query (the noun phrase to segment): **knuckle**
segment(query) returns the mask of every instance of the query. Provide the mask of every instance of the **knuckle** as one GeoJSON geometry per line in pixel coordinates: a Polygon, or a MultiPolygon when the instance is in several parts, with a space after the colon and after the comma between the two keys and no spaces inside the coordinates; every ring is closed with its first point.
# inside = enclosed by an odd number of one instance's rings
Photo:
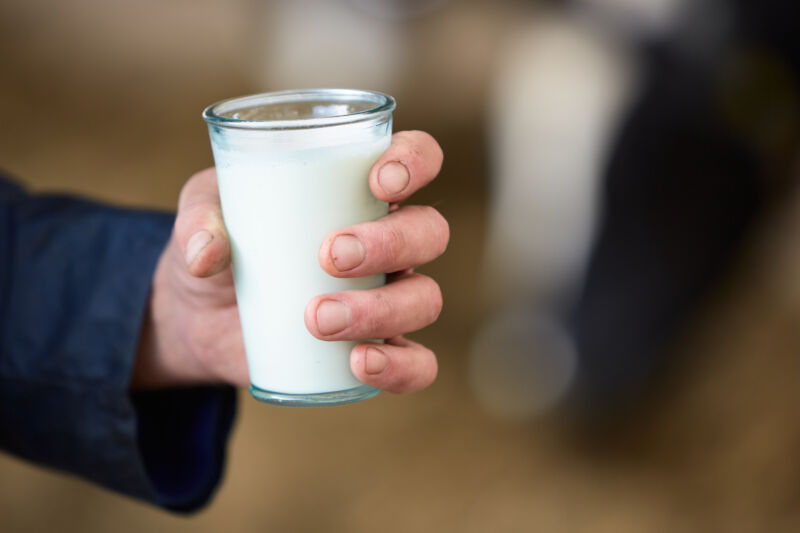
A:
{"type": "Polygon", "coordinates": [[[432,207],[428,207],[428,212],[427,214],[430,220],[429,227],[430,232],[436,245],[437,256],[442,254],[446,250],[450,237],[450,228],[449,223],[447,220],[439,211],[432,207]]]}
{"type": "Polygon", "coordinates": [[[382,244],[381,248],[387,265],[396,265],[398,260],[406,246],[407,242],[405,233],[399,224],[390,223],[385,229],[382,234],[382,244]]]}
{"type": "Polygon", "coordinates": [[[429,146],[432,153],[431,155],[435,158],[437,165],[441,165],[444,155],[443,151],[440,145],[436,139],[430,134],[426,132],[422,131],[417,131],[418,135],[423,143],[429,146]]]}
{"type": "Polygon", "coordinates": [[[437,163],[437,171],[440,170],[444,160],[444,152],[442,148],[438,142],[432,137],[433,144],[432,144],[435,156],[437,163]]]}
{"type": "Polygon", "coordinates": [[[397,132],[393,134],[393,140],[398,143],[408,143],[412,142],[414,138],[419,132],[418,130],[402,130],[404,131],[397,132]]]}
{"type": "Polygon", "coordinates": [[[384,388],[392,393],[397,394],[404,394],[410,392],[408,385],[410,380],[406,377],[398,374],[393,377],[391,384],[387,387],[384,388]]]}
{"type": "Polygon", "coordinates": [[[412,144],[404,143],[395,147],[393,155],[395,159],[404,164],[409,170],[411,173],[415,160],[419,158],[419,154],[412,144]]]}
{"type": "Polygon", "coordinates": [[[427,132],[418,130],[414,130],[409,132],[411,144],[414,146],[414,152],[415,156],[425,162],[425,165],[433,175],[438,173],[441,168],[444,156],[443,150],[438,142],[432,135],[427,132]]]}
{"type": "Polygon", "coordinates": [[[435,223],[443,241],[448,242],[450,237],[450,228],[449,223],[445,217],[437,210],[432,208],[434,213],[435,223]]]}
{"type": "Polygon", "coordinates": [[[450,237],[450,227],[448,222],[444,216],[437,210],[430,206],[408,206],[404,208],[407,212],[409,216],[413,217],[418,221],[416,226],[420,232],[425,235],[425,248],[426,256],[430,254],[429,260],[442,255],[445,251],[449,243],[450,237]]]}
{"type": "Polygon", "coordinates": [[[435,281],[431,279],[431,309],[430,324],[438,320],[443,308],[443,295],[440,286],[435,281]]]}
{"type": "Polygon", "coordinates": [[[443,308],[443,295],[440,287],[436,281],[429,277],[421,274],[415,274],[423,285],[423,289],[425,294],[425,313],[420,317],[425,326],[429,325],[436,321],[439,317],[443,308]]]}
{"type": "Polygon", "coordinates": [[[178,200],[178,205],[180,209],[189,205],[194,201],[198,193],[207,187],[211,186],[216,180],[216,167],[209,167],[193,174],[186,182],[181,189],[178,200]]]}
{"type": "Polygon", "coordinates": [[[178,235],[182,236],[184,238],[190,238],[189,234],[198,221],[201,220],[204,215],[204,211],[201,206],[188,206],[178,211],[175,221],[175,229],[178,235]]]}
{"type": "Polygon", "coordinates": [[[381,290],[371,291],[370,296],[362,303],[356,306],[358,310],[357,315],[353,318],[362,324],[360,329],[366,336],[372,336],[385,330],[389,320],[394,314],[394,306],[390,299],[385,297],[381,290]]]}
{"type": "Polygon", "coordinates": [[[179,207],[185,206],[189,200],[191,194],[192,188],[192,182],[195,178],[196,174],[195,174],[183,185],[179,194],[178,203],[179,207]]]}
{"type": "Polygon", "coordinates": [[[419,379],[420,388],[424,388],[430,386],[436,379],[438,375],[438,361],[434,352],[427,348],[423,347],[425,360],[427,358],[427,364],[423,364],[419,379]]]}
{"type": "Polygon", "coordinates": [[[406,372],[398,372],[393,378],[392,391],[398,393],[410,393],[418,391],[431,385],[436,379],[438,375],[438,363],[435,354],[429,349],[423,346],[419,345],[413,349],[416,353],[408,356],[408,366],[405,367],[406,372]]]}
{"type": "Polygon", "coordinates": [[[405,393],[413,391],[412,387],[417,377],[410,372],[404,372],[400,371],[393,374],[391,382],[390,391],[396,393],[405,393]]]}
{"type": "Polygon", "coordinates": [[[181,205],[188,201],[199,183],[203,180],[204,176],[209,170],[205,169],[192,174],[181,189],[179,196],[179,205],[181,205]]]}
{"type": "Polygon", "coordinates": [[[188,239],[189,235],[188,234],[190,230],[191,220],[186,211],[182,210],[178,212],[175,221],[174,230],[179,239],[179,240],[188,239]]]}
{"type": "Polygon", "coordinates": [[[390,298],[386,298],[382,292],[377,291],[373,298],[374,313],[372,313],[373,325],[372,331],[378,331],[384,328],[390,318],[394,316],[395,313],[394,306],[390,298]]]}

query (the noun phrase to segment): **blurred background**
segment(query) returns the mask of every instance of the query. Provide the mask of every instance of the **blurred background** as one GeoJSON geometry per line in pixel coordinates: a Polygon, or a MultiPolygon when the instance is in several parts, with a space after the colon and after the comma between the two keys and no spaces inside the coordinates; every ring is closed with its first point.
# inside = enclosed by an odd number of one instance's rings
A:
{"type": "Polygon", "coordinates": [[[213,163],[201,109],[225,97],[286,88],[342,86],[381,90],[398,98],[394,129],[422,129],[434,134],[446,152],[442,174],[414,200],[436,206],[449,220],[453,238],[445,256],[422,269],[442,285],[446,308],[437,324],[412,336],[438,352],[441,376],[431,389],[405,398],[384,394],[360,405],[316,410],[289,410],[260,405],[243,391],[225,478],[210,507],[190,517],[173,516],[63,475],[0,455],[0,531],[456,531],[460,532],[799,531],[800,521],[800,196],[797,190],[799,121],[797,12],[790,1],[662,0],[486,1],[474,0],[138,0],[4,0],[0,5],[0,166],[35,191],[67,191],[122,205],[174,209],[181,186],[192,173],[213,163]]]}

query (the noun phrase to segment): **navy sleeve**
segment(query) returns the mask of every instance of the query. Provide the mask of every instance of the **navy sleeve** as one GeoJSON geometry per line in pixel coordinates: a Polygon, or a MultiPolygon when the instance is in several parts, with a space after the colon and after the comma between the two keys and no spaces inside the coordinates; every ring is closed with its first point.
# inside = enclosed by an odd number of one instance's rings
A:
{"type": "Polygon", "coordinates": [[[71,197],[27,195],[21,188],[0,177],[0,449],[39,464],[73,473],[113,490],[177,511],[195,510],[209,500],[222,475],[227,441],[235,413],[235,390],[230,387],[203,387],[131,393],[129,384],[155,265],[170,235],[174,218],[171,214],[114,208],[71,197]]]}

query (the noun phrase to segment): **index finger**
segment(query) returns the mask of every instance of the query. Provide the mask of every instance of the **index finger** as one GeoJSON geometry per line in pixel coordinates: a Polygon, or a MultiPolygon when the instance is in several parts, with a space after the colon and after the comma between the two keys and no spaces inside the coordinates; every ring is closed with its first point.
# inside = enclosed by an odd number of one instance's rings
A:
{"type": "Polygon", "coordinates": [[[420,131],[404,131],[393,134],[390,147],[381,156],[371,169],[369,176],[370,189],[375,197],[385,202],[400,202],[433,180],[440,171],[443,160],[443,152],[436,140],[430,134],[420,131]]]}

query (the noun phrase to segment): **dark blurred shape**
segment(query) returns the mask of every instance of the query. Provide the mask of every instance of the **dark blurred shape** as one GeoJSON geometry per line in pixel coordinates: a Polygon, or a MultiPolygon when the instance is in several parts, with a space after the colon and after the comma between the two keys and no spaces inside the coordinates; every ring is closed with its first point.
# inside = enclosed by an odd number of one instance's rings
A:
{"type": "Polygon", "coordinates": [[[691,9],[669,34],[640,43],[648,74],[640,97],[621,130],[606,173],[604,212],[582,292],[570,319],[580,359],[575,400],[591,413],[620,414],[651,386],[664,367],[666,350],[705,296],[735,261],[746,233],[772,197],[790,183],[800,135],[797,76],[800,67],[800,11],[793,0],[772,0],[764,2],[696,2],[707,9],[691,9]],[[715,16],[712,5],[720,9],[719,18],[733,17],[727,34],[703,41],[693,29],[705,27],[689,15],[715,16]]]}

